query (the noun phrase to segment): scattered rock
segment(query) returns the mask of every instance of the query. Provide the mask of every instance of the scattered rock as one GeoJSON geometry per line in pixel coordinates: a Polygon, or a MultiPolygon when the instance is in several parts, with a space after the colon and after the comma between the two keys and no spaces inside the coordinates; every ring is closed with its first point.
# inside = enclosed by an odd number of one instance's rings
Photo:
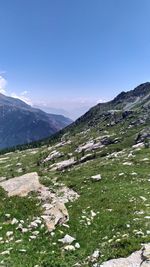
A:
{"type": "Polygon", "coordinates": [[[12,226],[13,225],[18,223],[18,220],[15,218],[13,218],[13,220],[11,222],[12,226]]]}
{"type": "Polygon", "coordinates": [[[54,159],[59,158],[63,156],[63,153],[62,153],[58,151],[55,150],[51,152],[48,157],[43,160],[42,163],[45,163],[54,159]]]}
{"type": "MultiPolygon", "coordinates": [[[[79,196],[75,191],[64,186],[59,189],[58,189],[56,193],[52,192],[50,192],[49,188],[46,187],[41,184],[40,184],[38,175],[35,171],[34,173],[25,174],[25,175],[19,177],[13,178],[4,182],[0,183],[0,187],[1,186],[8,192],[8,196],[16,196],[14,195],[23,196],[27,196],[28,193],[34,191],[38,192],[39,196],[37,197],[43,202],[44,202],[42,206],[44,210],[43,215],[41,216],[44,220],[47,227],[49,231],[53,231],[54,230],[56,225],[58,224],[62,224],[66,223],[69,219],[69,215],[66,206],[65,208],[65,203],[76,200],[79,196]]],[[[32,228],[37,228],[39,223],[40,225],[42,220],[38,219],[30,223],[29,227],[32,228]]],[[[27,229],[23,227],[21,223],[18,225],[18,229],[19,229],[24,233],[28,231],[27,229]]],[[[17,224],[18,220],[14,217],[11,223],[12,224],[17,224]]],[[[6,218],[10,218],[10,214],[5,214],[6,218]]]]}
{"type": "Polygon", "coordinates": [[[94,252],[90,257],[90,262],[95,263],[93,262],[97,262],[100,256],[100,251],[98,249],[94,251],[94,252]]]}
{"type": "Polygon", "coordinates": [[[131,147],[135,148],[143,148],[144,147],[144,143],[142,142],[137,144],[136,144],[131,147]]]}
{"type": "Polygon", "coordinates": [[[102,179],[101,175],[99,174],[97,175],[91,176],[91,179],[95,181],[98,181],[102,179]]]}
{"type": "Polygon", "coordinates": [[[80,248],[80,244],[79,243],[75,243],[75,248],[79,249],[80,248]]]}
{"type": "Polygon", "coordinates": [[[62,161],[54,164],[51,166],[53,171],[56,170],[62,171],[63,170],[72,166],[76,164],[76,162],[73,156],[72,158],[71,158],[67,160],[62,161]]]}
{"type": "Polygon", "coordinates": [[[9,237],[13,235],[13,231],[8,231],[6,234],[7,237],[9,237]]]}
{"type": "Polygon", "coordinates": [[[75,241],[75,238],[67,234],[64,236],[64,238],[57,240],[60,242],[64,244],[72,244],[73,241],[75,241]]]}
{"type": "Polygon", "coordinates": [[[75,251],[75,247],[72,245],[68,245],[64,247],[65,250],[70,251],[75,251]]]}

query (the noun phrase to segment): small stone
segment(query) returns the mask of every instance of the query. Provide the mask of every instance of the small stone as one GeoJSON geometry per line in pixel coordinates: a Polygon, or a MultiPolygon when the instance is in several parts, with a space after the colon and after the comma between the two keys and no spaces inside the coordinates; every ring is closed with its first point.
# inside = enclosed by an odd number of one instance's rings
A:
{"type": "Polygon", "coordinates": [[[102,179],[101,175],[99,174],[97,175],[91,176],[91,179],[95,181],[98,181],[102,179]]]}
{"type": "Polygon", "coordinates": [[[64,247],[65,250],[70,251],[75,251],[75,247],[72,245],[68,245],[64,247]]]}
{"type": "Polygon", "coordinates": [[[100,252],[97,248],[97,251],[96,249],[92,255],[91,254],[90,261],[94,263],[95,262],[97,261],[100,256],[100,252]]]}
{"type": "Polygon", "coordinates": [[[12,226],[13,225],[18,223],[18,220],[15,218],[13,218],[13,220],[11,222],[12,226]]]}
{"type": "Polygon", "coordinates": [[[58,241],[63,243],[64,244],[71,244],[74,240],[75,242],[75,238],[70,236],[71,235],[66,234],[64,237],[64,238],[58,240],[58,241]]]}
{"type": "Polygon", "coordinates": [[[19,249],[19,252],[25,253],[27,251],[24,249],[19,249]]]}
{"type": "Polygon", "coordinates": [[[31,241],[32,240],[36,239],[36,236],[32,235],[33,236],[30,236],[31,241]]]}
{"type": "Polygon", "coordinates": [[[13,231],[8,231],[6,234],[7,237],[9,237],[13,235],[13,231]]]}
{"type": "Polygon", "coordinates": [[[79,249],[80,248],[80,244],[79,243],[75,243],[75,248],[79,249]]]}
{"type": "Polygon", "coordinates": [[[2,255],[9,255],[11,253],[9,252],[11,251],[7,250],[0,253],[2,255]]]}

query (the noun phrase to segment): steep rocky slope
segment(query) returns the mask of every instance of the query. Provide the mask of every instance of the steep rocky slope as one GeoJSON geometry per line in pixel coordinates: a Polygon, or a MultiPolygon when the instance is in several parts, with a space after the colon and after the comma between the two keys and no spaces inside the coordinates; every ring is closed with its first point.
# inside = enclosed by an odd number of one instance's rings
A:
{"type": "Polygon", "coordinates": [[[1,231],[0,240],[0,262],[5,266],[22,267],[26,266],[55,267],[89,266],[96,267],[106,266],[113,267],[150,266],[150,260],[149,254],[150,248],[150,174],[149,170],[150,158],[150,108],[149,104],[150,84],[146,83],[127,93],[122,93],[111,102],[97,105],[73,124],[62,131],[51,139],[44,140],[39,147],[29,149],[10,152],[0,156],[0,227],[1,231]],[[10,190],[15,190],[15,195],[10,196],[10,190]],[[28,182],[31,176],[30,183],[26,184],[26,178],[28,182]],[[22,196],[20,190],[27,195],[22,196]],[[19,190],[18,195],[15,189],[19,190]]]}

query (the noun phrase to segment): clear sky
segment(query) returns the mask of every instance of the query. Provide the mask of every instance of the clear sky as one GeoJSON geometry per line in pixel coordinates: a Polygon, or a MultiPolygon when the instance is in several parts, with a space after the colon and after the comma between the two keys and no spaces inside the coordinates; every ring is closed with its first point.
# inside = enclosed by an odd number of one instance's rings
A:
{"type": "Polygon", "coordinates": [[[37,104],[68,109],[92,105],[99,101],[108,100],[112,98],[122,90],[128,90],[145,81],[150,81],[150,0],[12,0],[0,0],[0,90],[10,95],[17,96],[31,100],[32,104],[37,104]]]}

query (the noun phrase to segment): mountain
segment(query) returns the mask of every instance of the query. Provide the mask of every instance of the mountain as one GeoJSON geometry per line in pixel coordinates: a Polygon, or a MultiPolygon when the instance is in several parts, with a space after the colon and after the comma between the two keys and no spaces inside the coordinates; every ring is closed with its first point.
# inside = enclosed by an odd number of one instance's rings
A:
{"type": "Polygon", "coordinates": [[[3,148],[15,146],[19,144],[29,143],[35,141],[45,138],[55,133],[72,122],[71,120],[63,116],[59,115],[49,114],[44,112],[39,109],[33,108],[22,101],[17,99],[0,94],[0,148],[3,148]]]}
{"type": "Polygon", "coordinates": [[[75,125],[81,126],[82,124],[87,127],[91,125],[91,126],[95,124],[100,123],[105,120],[113,124],[118,122],[125,117],[127,117],[132,114],[132,116],[136,116],[140,119],[142,120],[142,117],[144,113],[146,117],[148,117],[150,106],[150,83],[148,82],[143,84],[142,84],[135,88],[135,89],[128,92],[122,92],[115,98],[111,101],[104,103],[99,103],[78,119],[76,121],[71,127],[75,125]]]}
{"type": "Polygon", "coordinates": [[[46,107],[48,106],[40,105],[35,105],[32,107],[40,109],[47,113],[60,115],[60,114],[66,117],[67,117],[71,118],[70,114],[65,110],[60,108],[46,107]]]}
{"type": "Polygon", "coordinates": [[[32,266],[51,267],[69,267],[76,266],[80,267],[131,266],[149,266],[150,256],[150,172],[150,83],[144,83],[133,90],[121,93],[111,101],[99,104],[92,108],[76,121],[51,137],[27,146],[20,146],[14,151],[1,151],[0,160],[0,206],[1,210],[0,227],[1,231],[0,244],[0,260],[5,266],[20,267],[32,266]]]}
{"type": "Polygon", "coordinates": [[[36,105],[33,107],[38,108],[39,108],[44,111],[48,113],[58,114],[58,115],[60,114],[66,117],[68,117],[72,119],[73,121],[82,116],[85,112],[89,110],[89,107],[90,109],[92,105],[86,105],[79,107],[80,106],[74,107],[66,107],[66,111],[65,109],[55,108],[50,107],[42,105],[36,105]]]}

